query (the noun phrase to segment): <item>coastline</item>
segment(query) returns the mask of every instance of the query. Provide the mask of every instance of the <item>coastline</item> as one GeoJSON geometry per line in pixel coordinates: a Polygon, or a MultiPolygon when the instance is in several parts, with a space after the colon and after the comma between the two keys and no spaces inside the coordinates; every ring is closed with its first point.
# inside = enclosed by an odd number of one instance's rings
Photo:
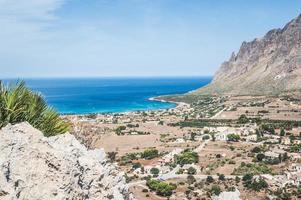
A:
{"type": "MultiPolygon", "coordinates": [[[[190,104],[183,102],[175,101],[160,99],[158,99],[160,96],[156,97],[152,97],[147,100],[154,101],[156,101],[164,103],[172,103],[177,105],[174,107],[174,109],[180,107],[185,106],[189,106],[190,104]]],[[[163,110],[165,110],[164,108],[163,110]]]]}
{"type": "Polygon", "coordinates": [[[157,99],[161,96],[156,96],[158,97],[151,97],[147,99],[150,101],[155,101],[165,103],[170,103],[175,104],[175,106],[170,108],[153,109],[143,110],[137,110],[121,112],[98,112],[82,114],[76,113],[68,113],[66,114],[62,113],[59,115],[65,117],[72,116],[81,116],[98,115],[119,115],[117,114],[127,115],[136,113],[145,112],[166,111],[170,109],[178,109],[182,107],[190,106],[190,104],[184,102],[172,101],[165,100],[161,99],[157,99]]]}

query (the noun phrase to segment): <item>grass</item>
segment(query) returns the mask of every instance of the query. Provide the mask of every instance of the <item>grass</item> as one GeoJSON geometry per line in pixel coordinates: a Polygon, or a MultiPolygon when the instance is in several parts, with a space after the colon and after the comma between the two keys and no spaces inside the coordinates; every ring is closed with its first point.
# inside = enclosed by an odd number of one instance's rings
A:
{"type": "Polygon", "coordinates": [[[41,94],[32,91],[26,87],[25,82],[22,81],[7,85],[4,85],[0,80],[0,128],[1,128],[9,124],[15,124],[28,121],[26,122],[30,123],[34,127],[42,131],[44,135],[48,137],[65,133],[69,130],[69,124],[61,119],[59,115],[53,108],[48,106],[45,101],[41,94]]]}

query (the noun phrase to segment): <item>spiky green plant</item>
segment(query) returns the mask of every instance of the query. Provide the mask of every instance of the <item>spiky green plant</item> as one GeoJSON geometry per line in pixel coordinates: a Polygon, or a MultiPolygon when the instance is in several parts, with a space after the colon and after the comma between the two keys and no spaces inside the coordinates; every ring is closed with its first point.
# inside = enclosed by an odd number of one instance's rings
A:
{"type": "Polygon", "coordinates": [[[42,131],[47,137],[65,133],[69,130],[69,124],[61,119],[56,111],[52,108],[48,106],[42,96],[38,93],[34,92],[27,88],[24,81],[19,82],[19,81],[13,84],[5,85],[0,81],[0,129],[10,123],[14,124],[27,121],[29,123],[34,127],[42,131]]]}

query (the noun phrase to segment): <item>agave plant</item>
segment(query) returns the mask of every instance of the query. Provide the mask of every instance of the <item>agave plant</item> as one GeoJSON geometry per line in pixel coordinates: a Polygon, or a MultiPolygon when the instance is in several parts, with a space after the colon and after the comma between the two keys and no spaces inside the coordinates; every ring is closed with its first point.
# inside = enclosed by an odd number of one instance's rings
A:
{"type": "Polygon", "coordinates": [[[65,133],[69,130],[69,124],[61,119],[58,113],[52,108],[48,106],[42,96],[38,93],[32,91],[27,88],[24,81],[19,82],[5,86],[0,80],[0,129],[10,123],[14,124],[27,121],[34,127],[42,131],[45,136],[52,136],[65,133]]]}

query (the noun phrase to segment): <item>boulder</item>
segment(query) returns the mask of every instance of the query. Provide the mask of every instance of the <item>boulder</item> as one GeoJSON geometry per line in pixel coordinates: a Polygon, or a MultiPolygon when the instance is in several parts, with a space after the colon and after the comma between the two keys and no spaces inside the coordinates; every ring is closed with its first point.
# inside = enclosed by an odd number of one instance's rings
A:
{"type": "Polygon", "coordinates": [[[3,128],[0,132],[0,199],[4,200],[9,199],[50,200],[75,199],[114,199],[119,200],[132,198],[128,191],[123,173],[119,172],[116,166],[106,161],[105,157],[105,153],[103,149],[89,150],[78,142],[73,135],[68,133],[61,135],[48,138],[44,137],[42,133],[27,123],[21,123],[16,125],[9,125],[3,128]]]}

